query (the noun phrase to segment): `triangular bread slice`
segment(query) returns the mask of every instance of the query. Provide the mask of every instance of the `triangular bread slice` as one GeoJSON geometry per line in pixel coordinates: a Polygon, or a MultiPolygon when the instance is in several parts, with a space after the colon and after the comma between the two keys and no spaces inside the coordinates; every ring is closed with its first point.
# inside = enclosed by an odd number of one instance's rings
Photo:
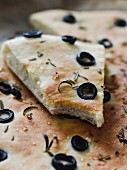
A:
{"type": "Polygon", "coordinates": [[[103,115],[103,102],[104,72],[105,58],[104,54],[104,50],[103,46],[99,45],[91,45],[87,44],[77,41],[73,45],[63,41],[60,36],[43,35],[38,38],[32,38],[18,37],[14,39],[8,41],[4,43],[2,50],[3,55],[7,63],[10,68],[22,81],[33,93],[44,106],[53,114],[70,114],[68,115],[79,117],[92,123],[97,125],[98,128],[103,124],[104,120],[103,115]],[[94,84],[97,89],[97,94],[95,98],[90,100],[86,100],[79,97],[77,93],[77,88],[82,84],[88,82],[94,84]],[[82,66],[77,62],[76,57],[80,52],[86,52],[94,56],[95,60],[95,65],[87,67],[82,66]],[[77,72],[79,76],[76,77],[77,72]],[[69,84],[65,82],[69,82],[69,84]]]}

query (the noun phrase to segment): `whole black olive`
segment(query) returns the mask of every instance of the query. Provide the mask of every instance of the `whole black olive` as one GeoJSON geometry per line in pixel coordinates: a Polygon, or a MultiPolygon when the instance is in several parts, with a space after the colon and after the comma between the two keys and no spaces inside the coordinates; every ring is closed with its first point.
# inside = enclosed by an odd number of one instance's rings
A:
{"type": "Polygon", "coordinates": [[[89,82],[85,83],[84,83],[80,85],[77,89],[77,93],[79,97],[86,100],[90,100],[95,98],[97,94],[97,89],[95,85],[89,82]]]}

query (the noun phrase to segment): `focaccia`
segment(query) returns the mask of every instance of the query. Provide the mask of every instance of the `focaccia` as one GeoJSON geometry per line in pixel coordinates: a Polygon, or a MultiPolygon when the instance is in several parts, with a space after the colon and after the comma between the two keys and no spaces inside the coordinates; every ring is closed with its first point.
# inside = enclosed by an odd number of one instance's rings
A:
{"type": "Polygon", "coordinates": [[[103,44],[106,50],[106,73],[105,82],[109,81],[112,85],[111,76],[115,74],[116,75],[115,79],[119,81],[115,81],[117,86],[119,83],[122,87],[124,83],[126,83],[125,79],[121,81],[121,74],[123,74],[120,70],[126,63],[127,40],[126,38],[127,32],[127,13],[123,11],[79,11],[60,10],[56,9],[58,10],[49,10],[35,13],[30,15],[30,23],[36,28],[41,29],[46,33],[54,34],[59,35],[71,35],[76,36],[81,40],[84,42],[95,43],[103,44]]]}
{"type": "MultiPolygon", "coordinates": [[[[127,154],[126,150],[127,132],[127,90],[126,85],[127,81],[126,77],[127,73],[126,55],[127,53],[126,34],[127,36],[126,27],[114,27],[110,36],[112,36],[112,43],[116,45],[111,48],[106,49],[107,53],[109,57],[106,61],[106,77],[108,75],[105,85],[111,93],[111,100],[105,104],[104,113],[105,121],[101,128],[97,128],[89,123],[83,121],[79,119],[65,115],[63,117],[53,116],[44,108],[42,104],[39,104],[37,99],[32,94],[9,69],[6,64],[1,61],[0,70],[0,80],[4,80],[12,85],[17,87],[21,90],[22,98],[17,100],[13,95],[6,95],[0,92],[0,99],[3,101],[5,109],[11,109],[14,113],[14,119],[10,122],[4,124],[0,123],[0,150],[4,150],[7,154],[8,158],[0,163],[0,170],[38,170],[42,169],[47,170],[55,170],[52,164],[55,155],[62,153],[68,155],[73,156],[77,162],[75,170],[122,170],[127,168],[127,154]],[[72,141],[76,134],[86,140],[88,144],[86,151],[78,151],[73,148],[72,141]],[[49,141],[51,141],[53,137],[57,137],[49,151],[50,153],[46,152],[46,144],[42,134],[48,134],[49,141]],[[27,111],[26,115],[23,111],[27,111]],[[32,118],[28,116],[32,114],[32,118]]],[[[98,12],[101,19],[99,26],[96,24],[99,20],[94,20],[93,35],[90,36],[94,39],[97,30],[102,28],[100,25],[110,25],[107,19],[107,14],[102,11],[98,12]]],[[[117,17],[125,17],[125,13],[121,11],[121,15],[117,13],[117,17]]],[[[94,12],[92,10],[91,14],[93,18],[96,17],[94,12]]],[[[63,160],[64,167],[69,163],[63,160]]],[[[108,35],[108,30],[104,30],[103,33],[108,35]]],[[[116,15],[116,12],[111,11],[112,15],[116,15]]],[[[83,143],[78,142],[77,146],[81,144],[83,143]]]]}
{"type": "MultiPolygon", "coordinates": [[[[59,36],[43,35],[38,38],[19,37],[8,41],[4,43],[3,48],[3,55],[8,65],[13,71],[33,93],[46,108],[53,114],[68,114],[72,116],[80,117],[82,119],[87,120],[93,124],[96,124],[98,128],[104,123],[103,114],[103,99],[104,77],[104,69],[105,61],[104,50],[103,46],[99,45],[91,45],[87,44],[77,41],[75,43],[71,44],[65,41],[66,36],[62,37],[59,36]]],[[[73,36],[68,38],[74,38],[73,36]]]]}

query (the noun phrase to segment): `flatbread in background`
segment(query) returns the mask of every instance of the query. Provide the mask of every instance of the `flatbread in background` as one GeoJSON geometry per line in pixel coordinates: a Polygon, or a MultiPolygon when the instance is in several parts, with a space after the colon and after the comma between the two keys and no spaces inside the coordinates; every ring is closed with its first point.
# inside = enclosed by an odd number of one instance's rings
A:
{"type": "Polygon", "coordinates": [[[30,22],[33,26],[34,28],[41,29],[46,33],[54,34],[59,35],[72,35],[76,36],[81,40],[85,42],[93,43],[97,43],[105,39],[109,40],[110,41],[105,43],[108,43],[108,47],[106,49],[107,54],[106,55],[107,58],[106,63],[106,81],[110,82],[110,80],[115,77],[110,77],[115,74],[116,75],[114,83],[119,86],[123,86],[126,82],[126,78],[121,79],[123,72],[120,70],[124,67],[125,73],[126,71],[127,55],[126,50],[127,52],[127,41],[126,37],[127,33],[127,14],[126,12],[118,11],[83,11],[79,12],[75,11],[59,10],[48,10],[46,11],[38,12],[30,15],[30,22]],[[70,23],[63,21],[65,16],[71,15],[70,14],[75,18],[75,22],[74,23],[70,23]],[[120,24],[124,26],[119,26],[120,24]]]}

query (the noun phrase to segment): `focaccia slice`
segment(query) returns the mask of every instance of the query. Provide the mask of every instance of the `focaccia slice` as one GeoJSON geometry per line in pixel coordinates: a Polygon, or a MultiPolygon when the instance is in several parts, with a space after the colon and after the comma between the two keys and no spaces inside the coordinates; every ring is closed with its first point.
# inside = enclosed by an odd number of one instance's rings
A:
{"type": "Polygon", "coordinates": [[[104,123],[103,114],[103,97],[104,75],[104,65],[105,63],[104,50],[103,46],[97,45],[91,45],[87,44],[77,41],[73,44],[63,41],[61,37],[54,36],[48,35],[43,35],[38,38],[33,38],[19,37],[8,41],[4,43],[3,48],[3,55],[8,65],[11,69],[23,82],[33,93],[46,108],[53,114],[67,114],[85,119],[93,124],[95,124],[99,127],[104,123]],[[91,66],[87,67],[80,64],[79,63],[76,58],[81,52],[85,52],[91,55],[95,60],[95,64],[91,66]],[[95,89],[86,86],[82,88],[82,84],[88,85],[92,83],[95,87],[97,91],[93,99],[84,99],[81,93],[91,95],[95,89]]]}

